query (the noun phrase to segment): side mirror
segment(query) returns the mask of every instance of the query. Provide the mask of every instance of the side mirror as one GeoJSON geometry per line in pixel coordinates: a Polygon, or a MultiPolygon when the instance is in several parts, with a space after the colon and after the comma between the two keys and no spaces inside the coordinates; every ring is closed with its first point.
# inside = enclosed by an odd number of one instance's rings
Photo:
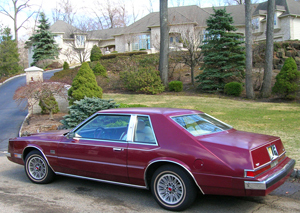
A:
{"type": "Polygon", "coordinates": [[[66,135],[67,139],[71,139],[75,137],[75,133],[74,132],[70,132],[66,135]]]}

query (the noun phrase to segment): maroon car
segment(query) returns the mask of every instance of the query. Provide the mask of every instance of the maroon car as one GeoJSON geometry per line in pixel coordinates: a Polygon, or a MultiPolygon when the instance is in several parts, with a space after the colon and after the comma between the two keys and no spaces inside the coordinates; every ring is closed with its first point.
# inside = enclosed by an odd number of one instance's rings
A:
{"type": "Polygon", "coordinates": [[[101,111],[93,115],[71,131],[60,131],[35,134],[25,137],[9,139],[8,159],[16,163],[25,165],[25,173],[33,183],[47,183],[53,180],[55,175],[62,175],[148,189],[150,188],[158,204],[169,210],[182,210],[188,207],[195,199],[197,193],[238,196],[262,196],[266,195],[281,185],[293,171],[295,160],[288,158],[282,143],[279,137],[239,131],[224,123],[200,111],[183,109],[153,108],[126,108],[122,109],[113,109],[101,111]]]}

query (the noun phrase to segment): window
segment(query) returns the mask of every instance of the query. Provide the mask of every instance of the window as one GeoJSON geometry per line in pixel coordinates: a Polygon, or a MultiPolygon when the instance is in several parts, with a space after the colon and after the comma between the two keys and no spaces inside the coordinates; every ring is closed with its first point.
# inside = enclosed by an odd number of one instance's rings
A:
{"type": "Polygon", "coordinates": [[[83,48],[85,45],[85,36],[83,35],[76,35],[75,40],[76,38],[75,43],[76,41],[76,47],[81,48],[83,48]]]}
{"type": "Polygon", "coordinates": [[[177,116],[172,118],[174,121],[184,128],[194,136],[198,136],[208,134],[220,132],[222,131],[231,129],[231,127],[206,114],[190,114],[192,115],[177,116]]]}
{"type": "Polygon", "coordinates": [[[259,31],[260,23],[260,21],[258,17],[253,19],[252,20],[252,27],[253,31],[257,31],[255,32],[259,31]]]}
{"type": "Polygon", "coordinates": [[[75,137],[92,139],[109,140],[126,141],[126,139],[129,121],[130,120],[130,116],[124,115],[97,115],[77,130],[75,132],[75,137]]]}
{"type": "Polygon", "coordinates": [[[148,116],[137,116],[137,123],[134,134],[134,142],[139,143],[145,143],[152,144],[156,144],[156,141],[152,127],[148,116]]]}
{"type": "Polygon", "coordinates": [[[173,43],[173,37],[170,37],[170,43],[173,43]]]}
{"type": "Polygon", "coordinates": [[[139,38],[138,42],[132,44],[132,50],[140,50],[142,49],[147,50],[145,49],[150,49],[151,45],[150,47],[150,35],[141,35],[137,38],[139,38]]]}
{"type": "Polygon", "coordinates": [[[59,47],[62,47],[63,42],[62,37],[62,35],[56,35],[55,34],[54,39],[56,43],[56,45],[57,43],[59,47]]]}

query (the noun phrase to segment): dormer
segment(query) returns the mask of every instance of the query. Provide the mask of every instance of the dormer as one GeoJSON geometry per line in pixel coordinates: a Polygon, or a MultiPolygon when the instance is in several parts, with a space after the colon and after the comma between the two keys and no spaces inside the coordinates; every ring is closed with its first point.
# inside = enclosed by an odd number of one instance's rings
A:
{"type": "Polygon", "coordinates": [[[87,33],[74,33],[74,36],[75,48],[85,48],[86,39],[87,33]]]}

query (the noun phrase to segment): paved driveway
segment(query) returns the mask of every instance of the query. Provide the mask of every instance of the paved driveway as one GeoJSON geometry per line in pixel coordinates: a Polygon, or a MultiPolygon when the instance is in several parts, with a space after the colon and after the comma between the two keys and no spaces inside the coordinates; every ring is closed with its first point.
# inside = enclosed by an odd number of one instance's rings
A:
{"type": "MultiPolygon", "coordinates": [[[[25,76],[20,76],[13,79],[0,86],[0,156],[2,151],[7,150],[8,140],[10,138],[18,136],[19,129],[23,121],[27,114],[27,110],[23,110],[25,105],[19,107],[16,102],[13,100],[13,96],[17,88],[26,84],[25,76]]],[[[58,69],[56,70],[48,71],[44,73],[44,80],[50,79],[50,77],[54,75],[52,74],[62,69],[58,69]]]]}

